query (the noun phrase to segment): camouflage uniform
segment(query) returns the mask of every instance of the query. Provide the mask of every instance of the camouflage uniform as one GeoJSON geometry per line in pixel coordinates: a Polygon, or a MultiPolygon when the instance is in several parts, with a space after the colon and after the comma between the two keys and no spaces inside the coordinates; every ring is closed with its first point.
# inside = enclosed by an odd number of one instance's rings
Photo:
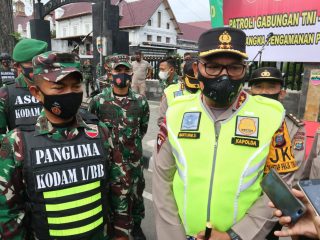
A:
{"type": "Polygon", "coordinates": [[[99,119],[105,123],[112,130],[114,148],[122,153],[122,158],[115,158],[111,168],[113,173],[118,173],[118,175],[111,175],[112,187],[112,205],[120,204],[121,206],[118,210],[114,209],[114,218],[116,235],[127,236],[131,227],[132,221],[139,224],[144,216],[144,207],[142,194],[145,184],[143,175],[142,152],[142,139],[147,131],[149,116],[149,107],[146,98],[134,92],[130,88],[128,95],[122,99],[115,96],[111,88],[105,88],[103,92],[95,97],[90,104],[89,111],[97,115],[99,119]]]}
{"type": "Polygon", "coordinates": [[[86,63],[82,65],[82,70],[83,76],[85,83],[87,98],[89,95],[89,85],[90,83],[91,91],[94,91],[94,84],[92,72],[93,68],[92,70],[92,66],[89,62],[89,64],[86,63]]]}
{"type": "MultiPolygon", "coordinates": [[[[9,102],[8,87],[9,86],[3,86],[0,90],[0,133],[4,135],[7,131],[7,126],[9,130],[13,130],[13,128],[9,127],[9,119],[8,119],[10,111],[15,111],[11,108],[14,106],[10,106],[9,102]]],[[[28,87],[24,79],[24,75],[20,74],[15,80],[15,87],[17,88],[24,89],[28,94],[29,92],[28,87]]]]}
{"type": "Polygon", "coordinates": [[[164,92],[164,88],[165,90],[169,85],[178,83],[179,81],[179,77],[177,73],[175,73],[173,78],[172,82],[168,82],[168,80],[164,81],[159,80],[161,81],[159,81],[160,86],[164,92]]]}
{"type": "MultiPolygon", "coordinates": [[[[26,188],[24,177],[22,174],[24,163],[25,151],[25,144],[21,138],[21,131],[17,128],[7,134],[3,141],[0,151],[0,207],[1,211],[0,218],[0,239],[6,240],[9,239],[24,239],[27,237],[28,225],[25,206],[26,196],[25,188],[26,188]]],[[[76,118],[76,124],[71,128],[62,128],[54,127],[46,118],[44,111],[42,111],[35,127],[37,135],[47,136],[49,138],[59,141],[66,141],[76,138],[82,129],[91,129],[90,126],[85,123],[78,114],[76,118]]],[[[107,129],[103,123],[99,122],[98,126],[104,131],[103,137],[104,147],[108,154],[107,158],[112,159],[112,153],[111,148],[112,142],[107,129]]],[[[108,239],[106,232],[100,232],[91,239],[108,239]]]]}

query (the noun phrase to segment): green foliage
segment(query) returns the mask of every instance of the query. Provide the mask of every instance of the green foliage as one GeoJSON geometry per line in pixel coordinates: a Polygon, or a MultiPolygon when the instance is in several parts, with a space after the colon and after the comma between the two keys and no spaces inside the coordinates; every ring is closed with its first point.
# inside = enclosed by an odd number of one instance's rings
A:
{"type": "Polygon", "coordinates": [[[16,43],[20,41],[22,38],[21,34],[18,32],[14,32],[9,35],[12,36],[14,39],[16,43]]]}

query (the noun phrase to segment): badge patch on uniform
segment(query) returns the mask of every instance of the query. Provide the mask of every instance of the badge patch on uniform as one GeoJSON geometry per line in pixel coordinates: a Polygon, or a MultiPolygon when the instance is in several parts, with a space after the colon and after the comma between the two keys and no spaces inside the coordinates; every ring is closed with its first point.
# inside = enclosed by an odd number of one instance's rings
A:
{"type": "Polygon", "coordinates": [[[181,130],[184,131],[198,131],[199,125],[200,124],[201,112],[186,112],[184,114],[181,126],[181,130]]]}
{"type": "Polygon", "coordinates": [[[172,94],[174,94],[174,98],[181,96],[183,96],[183,91],[181,90],[177,91],[176,91],[172,94]]]}
{"type": "Polygon", "coordinates": [[[254,138],[258,138],[259,126],[259,118],[255,117],[239,116],[237,116],[236,126],[236,130],[235,135],[238,136],[254,138]]]}
{"type": "Polygon", "coordinates": [[[89,124],[87,125],[91,128],[89,129],[85,128],[87,129],[84,130],[87,137],[88,136],[90,138],[97,138],[97,137],[99,134],[98,126],[93,124],[89,124]]]}
{"type": "Polygon", "coordinates": [[[157,141],[157,150],[158,154],[159,152],[161,148],[161,147],[165,141],[165,137],[161,134],[158,134],[157,141]]]}
{"type": "Polygon", "coordinates": [[[284,145],[285,145],[286,142],[284,137],[284,133],[280,133],[276,135],[275,138],[275,147],[280,147],[284,145]]]}
{"type": "Polygon", "coordinates": [[[304,150],[304,140],[302,139],[296,138],[298,139],[294,139],[294,144],[293,142],[294,148],[294,150],[300,151],[304,150]]]}
{"type": "Polygon", "coordinates": [[[193,139],[199,139],[200,137],[200,132],[179,132],[178,137],[178,138],[193,139]]]}

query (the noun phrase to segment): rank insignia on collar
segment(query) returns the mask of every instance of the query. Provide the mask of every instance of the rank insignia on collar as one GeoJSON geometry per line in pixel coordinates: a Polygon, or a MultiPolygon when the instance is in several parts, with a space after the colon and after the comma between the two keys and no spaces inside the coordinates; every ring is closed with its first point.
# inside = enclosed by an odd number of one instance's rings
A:
{"type": "Polygon", "coordinates": [[[198,131],[200,122],[201,114],[201,112],[186,112],[184,114],[181,126],[181,130],[184,131],[198,131]]]}
{"type": "Polygon", "coordinates": [[[181,96],[183,96],[183,91],[181,90],[177,91],[176,91],[172,94],[174,94],[174,98],[181,96]]]}
{"type": "Polygon", "coordinates": [[[253,138],[258,138],[259,126],[259,118],[255,117],[239,116],[237,116],[236,129],[235,135],[238,136],[248,137],[253,138]]]}
{"type": "Polygon", "coordinates": [[[89,124],[88,124],[90,127],[90,129],[84,129],[86,136],[88,136],[90,138],[97,138],[99,134],[98,126],[97,125],[89,124]]]}

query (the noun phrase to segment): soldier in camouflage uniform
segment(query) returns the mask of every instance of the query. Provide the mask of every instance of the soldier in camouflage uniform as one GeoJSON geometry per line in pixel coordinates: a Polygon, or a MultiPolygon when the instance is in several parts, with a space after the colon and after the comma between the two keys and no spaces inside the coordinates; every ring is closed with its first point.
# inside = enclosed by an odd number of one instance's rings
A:
{"type": "Polygon", "coordinates": [[[114,147],[122,153],[122,160],[112,162],[112,169],[116,172],[121,173],[121,179],[117,176],[112,176],[112,191],[113,195],[112,204],[122,204],[121,211],[114,210],[114,220],[115,224],[122,227],[115,227],[116,236],[122,236],[127,240],[133,220],[133,227],[131,233],[135,240],[141,240],[146,239],[141,228],[141,222],[144,216],[144,207],[142,194],[145,184],[143,175],[142,150],[142,139],[147,131],[149,116],[149,107],[145,97],[134,92],[129,88],[132,77],[132,68],[127,55],[120,55],[111,57],[113,83],[112,88],[107,88],[100,94],[95,97],[90,104],[89,111],[97,115],[99,119],[105,123],[109,128],[113,130],[113,139],[114,147]]]}
{"type": "Polygon", "coordinates": [[[112,80],[111,70],[110,61],[110,57],[106,56],[108,57],[105,57],[104,68],[106,72],[105,75],[102,76],[97,79],[98,85],[101,93],[104,88],[110,87],[110,84],[112,80]]]}
{"type": "Polygon", "coordinates": [[[14,69],[12,68],[11,67],[11,58],[9,54],[7,53],[1,53],[0,58],[1,65],[0,66],[0,86],[14,83],[15,77],[16,77],[16,73],[14,69]]]}
{"type": "Polygon", "coordinates": [[[89,86],[90,84],[91,92],[95,91],[94,90],[94,84],[92,72],[93,71],[91,63],[89,59],[85,60],[83,65],[82,66],[82,71],[85,83],[86,91],[86,96],[88,99],[89,95],[89,86]]]}
{"type": "Polygon", "coordinates": [[[9,131],[13,129],[17,126],[20,125],[34,124],[41,111],[41,106],[35,98],[29,93],[28,86],[32,80],[32,74],[33,70],[32,65],[32,58],[37,55],[46,51],[47,47],[47,43],[46,42],[33,39],[23,39],[16,45],[13,51],[13,58],[16,63],[18,69],[21,73],[15,80],[15,84],[13,84],[0,88],[0,133],[3,134],[7,132],[7,127],[9,131]]]}
{"type": "MultiPolygon", "coordinates": [[[[44,108],[39,117],[35,126],[25,126],[15,129],[7,134],[3,141],[0,151],[0,239],[4,240],[15,239],[62,239],[95,240],[111,239],[109,233],[111,229],[108,207],[110,199],[109,192],[109,161],[120,153],[112,151],[112,141],[108,129],[105,124],[97,120],[89,122],[84,120],[77,112],[82,100],[83,93],[81,81],[83,76],[79,70],[80,65],[70,53],[47,52],[33,58],[34,74],[34,85],[30,86],[30,92],[42,103],[44,108]]],[[[113,177],[118,177],[118,172],[112,172],[113,177]]]]}

